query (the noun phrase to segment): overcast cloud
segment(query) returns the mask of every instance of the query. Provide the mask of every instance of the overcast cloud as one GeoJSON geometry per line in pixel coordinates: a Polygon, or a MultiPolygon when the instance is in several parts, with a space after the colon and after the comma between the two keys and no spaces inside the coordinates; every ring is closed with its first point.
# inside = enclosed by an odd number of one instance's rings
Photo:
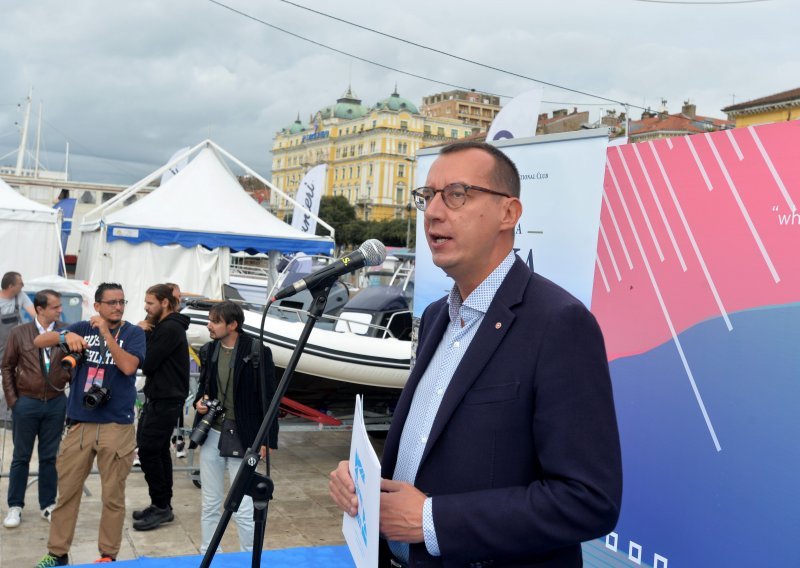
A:
{"type": "MultiPolygon", "coordinates": [[[[349,84],[368,106],[389,95],[397,82],[400,94],[420,105],[423,96],[452,88],[379,68],[286,35],[205,0],[70,0],[5,0],[0,18],[0,157],[19,145],[20,104],[33,86],[34,110],[44,103],[43,146],[47,168],[63,169],[65,141],[69,139],[71,179],[132,184],[166,161],[180,147],[194,145],[209,137],[265,176],[269,174],[271,146],[275,131],[334,102],[349,84]]],[[[663,4],[630,0],[499,0],[484,2],[461,0],[349,1],[297,0],[300,4],[458,55],[560,85],[641,106],[658,107],[663,96],[671,112],[678,112],[684,99],[696,102],[698,114],[723,117],[722,106],[800,87],[799,2],[794,0],[712,5],[663,4]]],[[[339,23],[276,0],[224,0],[225,4],[270,23],[331,46],[386,65],[448,83],[513,97],[535,83],[458,61],[339,23]]],[[[591,110],[593,120],[611,103],[545,86],[544,99],[565,104],[545,104],[543,110],[573,106],[591,110]]],[[[13,154],[0,163],[14,164],[13,154]]]]}

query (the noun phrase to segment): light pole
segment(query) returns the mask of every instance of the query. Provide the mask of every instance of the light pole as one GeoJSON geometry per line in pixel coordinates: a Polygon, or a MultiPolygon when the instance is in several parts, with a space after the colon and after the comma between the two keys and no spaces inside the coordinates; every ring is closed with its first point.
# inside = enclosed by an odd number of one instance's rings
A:
{"type": "Polygon", "coordinates": [[[406,249],[410,249],[411,228],[411,224],[412,216],[411,214],[414,208],[414,206],[410,202],[406,204],[407,216],[407,226],[406,245],[406,249]]]}

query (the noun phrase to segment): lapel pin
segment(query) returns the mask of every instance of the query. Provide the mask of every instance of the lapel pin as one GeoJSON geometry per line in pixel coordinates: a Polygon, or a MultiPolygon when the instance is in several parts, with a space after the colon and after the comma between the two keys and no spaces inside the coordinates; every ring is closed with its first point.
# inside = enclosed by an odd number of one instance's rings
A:
{"type": "Polygon", "coordinates": [[[497,329],[499,330],[502,326],[501,322],[497,322],[495,325],[495,329],[497,329]]]}

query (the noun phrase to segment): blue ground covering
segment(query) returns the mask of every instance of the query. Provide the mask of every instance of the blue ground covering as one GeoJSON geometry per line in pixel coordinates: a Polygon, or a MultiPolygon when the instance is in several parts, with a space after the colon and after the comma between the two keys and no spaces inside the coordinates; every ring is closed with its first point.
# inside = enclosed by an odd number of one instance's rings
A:
{"type": "MultiPolygon", "coordinates": [[[[261,566],[273,568],[295,568],[303,566],[325,566],[329,568],[354,568],[354,563],[346,546],[326,546],[324,547],[306,547],[264,551],[261,560],[261,566]]],[[[137,559],[117,562],[112,565],[121,568],[198,568],[202,559],[202,555],[155,558],[143,557],[137,559]]],[[[250,566],[252,557],[250,553],[237,552],[217,554],[211,564],[212,568],[240,568],[244,566],[250,566]]],[[[79,566],[95,566],[93,563],[79,566]]]]}

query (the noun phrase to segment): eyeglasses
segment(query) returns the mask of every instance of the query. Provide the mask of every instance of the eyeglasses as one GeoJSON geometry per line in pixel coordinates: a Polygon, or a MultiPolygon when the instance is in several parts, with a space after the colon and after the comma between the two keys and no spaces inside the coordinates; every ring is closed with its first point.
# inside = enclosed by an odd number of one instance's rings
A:
{"type": "Polygon", "coordinates": [[[124,300],[119,300],[99,301],[99,303],[108,305],[109,306],[118,306],[122,307],[126,305],[129,301],[122,299],[124,300]]]}
{"type": "Polygon", "coordinates": [[[421,211],[425,211],[437,193],[441,193],[445,205],[452,210],[457,209],[463,206],[466,202],[467,194],[469,190],[477,191],[509,198],[513,196],[501,192],[473,185],[457,182],[446,185],[443,189],[436,189],[429,187],[421,187],[416,189],[411,192],[415,206],[421,211]]]}

